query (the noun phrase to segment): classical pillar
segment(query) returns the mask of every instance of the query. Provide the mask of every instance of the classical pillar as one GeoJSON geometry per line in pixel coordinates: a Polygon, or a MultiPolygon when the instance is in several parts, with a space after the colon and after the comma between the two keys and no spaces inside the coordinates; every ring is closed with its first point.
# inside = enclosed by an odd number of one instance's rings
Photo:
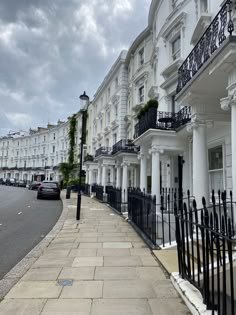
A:
{"type": "Polygon", "coordinates": [[[106,181],[106,177],[107,169],[106,165],[103,165],[102,168],[102,186],[104,186],[104,190],[105,192],[106,181]]]}
{"type": "Polygon", "coordinates": [[[89,172],[89,168],[87,165],[86,170],[86,174],[85,183],[88,184],[89,183],[89,179],[90,175],[89,172]]]}
{"type": "Polygon", "coordinates": [[[117,178],[116,183],[116,187],[120,188],[121,186],[121,166],[118,165],[116,169],[117,173],[116,180],[117,178]]]}
{"type": "Polygon", "coordinates": [[[209,199],[210,195],[209,188],[208,160],[208,152],[207,145],[206,132],[207,124],[212,124],[212,122],[199,120],[196,116],[190,126],[193,131],[193,194],[195,197],[197,203],[197,207],[200,208],[202,207],[202,197],[205,197],[207,205],[209,204],[209,199]]]}
{"type": "Polygon", "coordinates": [[[128,181],[128,165],[125,161],[122,165],[123,176],[122,177],[122,202],[126,203],[127,201],[127,197],[128,181]]]}
{"type": "Polygon", "coordinates": [[[141,153],[140,156],[140,163],[141,161],[140,166],[140,189],[143,190],[147,191],[147,154],[143,153],[141,153]]]}
{"type": "Polygon", "coordinates": [[[113,187],[115,186],[115,170],[114,166],[111,166],[110,171],[110,180],[113,187]]]}
{"type": "Polygon", "coordinates": [[[99,185],[101,185],[101,167],[102,166],[98,165],[98,170],[97,183],[99,185]]]}
{"type": "Polygon", "coordinates": [[[152,174],[151,181],[152,189],[152,193],[153,197],[155,194],[156,198],[156,204],[160,204],[160,164],[160,149],[156,146],[152,146],[150,152],[152,156],[152,174]]]}

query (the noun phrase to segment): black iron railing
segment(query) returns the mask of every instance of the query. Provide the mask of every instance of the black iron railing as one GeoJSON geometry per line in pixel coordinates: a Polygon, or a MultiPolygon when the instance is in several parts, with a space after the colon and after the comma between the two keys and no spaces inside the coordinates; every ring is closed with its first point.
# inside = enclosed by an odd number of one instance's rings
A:
{"type": "Polygon", "coordinates": [[[103,201],[103,199],[104,187],[99,185],[94,184],[93,186],[92,184],[92,192],[96,193],[96,198],[102,201],[103,201]]]}
{"type": "Polygon", "coordinates": [[[121,188],[115,188],[111,186],[107,186],[106,189],[107,197],[107,201],[110,206],[115,209],[119,212],[121,213],[122,211],[122,192],[121,188]]]}
{"type": "Polygon", "coordinates": [[[200,69],[208,60],[211,56],[222,44],[226,39],[228,35],[232,35],[234,28],[234,24],[232,20],[232,0],[226,0],[224,4],[209,26],[206,30],[203,35],[188,56],[178,70],[178,83],[176,92],[179,93],[184,87],[195,75],[200,69]]]}
{"type": "Polygon", "coordinates": [[[156,198],[146,194],[142,192],[137,188],[128,188],[128,216],[129,220],[139,228],[154,245],[156,245],[157,234],[156,225],[157,227],[156,216],[156,198]]]}
{"type": "Polygon", "coordinates": [[[193,200],[193,196],[190,195],[190,191],[188,189],[187,194],[183,194],[182,190],[175,188],[162,188],[160,197],[161,201],[160,205],[157,203],[157,227],[158,237],[161,241],[160,245],[161,244],[164,248],[167,244],[170,245],[176,244],[176,231],[174,214],[175,210],[175,203],[179,212],[183,207],[183,203],[186,202],[190,206],[193,200]]]}
{"type": "Polygon", "coordinates": [[[109,147],[101,147],[97,149],[95,153],[95,157],[101,156],[102,155],[106,155],[110,154],[111,150],[111,148],[109,147]]]}
{"type": "Polygon", "coordinates": [[[133,140],[123,139],[117,142],[117,143],[113,145],[112,150],[112,154],[115,154],[119,152],[132,153],[137,153],[139,150],[140,149],[139,146],[134,145],[132,141],[133,140]]]}
{"type": "Polygon", "coordinates": [[[135,131],[134,138],[136,138],[143,134],[145,132],[150,129],[154,129],[171,130],[176,131],[181,127],[183,126],[191,120],[191,108],[188,106],[184,106],[179,112],[175,113],[171,112],[158,111],[157,110],[155,124],[153,121],[153,115],[147,115],[141,119],[139,121],[135,126],[135,131]]]}
{"type": "Polygon", "coordinates": [[[213,191],[212,198],[212,205],[208,208],[203,197],[203,208],[198,210],[195,200],[191,207],[185,203],[179,214],[176,208],[175,214],[176,222],[176,235],[178,255],[179,271],[181,277],[191,282],[202,294],[204,303],[206,304],[207,308],[212,310],[212,314],[227,315],[235,315],[234,271],[233,256],[236,246],[233,209],[235,205],[232,201],[232,194],[231,192],[229,201],[226,197],[226,192],[222,194],[218,193],[219,199],[217,202],[213,191]]]}
{"type": "Polygon", "coordinates": [[[85,195],[90,196],[90,185],[88,184],[82,184],[81,186],[81,190],[85,195]]]}

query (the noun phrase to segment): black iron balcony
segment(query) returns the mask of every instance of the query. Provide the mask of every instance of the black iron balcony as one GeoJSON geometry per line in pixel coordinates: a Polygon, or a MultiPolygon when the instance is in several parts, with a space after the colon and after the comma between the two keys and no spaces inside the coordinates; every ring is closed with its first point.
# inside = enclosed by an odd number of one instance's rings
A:
{"type": "Polygon", "coordinates": [[[191,120],[191,108],[188,106],[184,106],[179,112],[175,113],[169,112],[157,111],[156,116],[155,118],[153,114],[154,113],[146,113],[146,115],[142,117],[139,121],[135,126],[135,131],[134,138],[136,138],[143,134],[145,132],[150,129],[154,129],[169,130],[178,131],[179,128],[183,126],[191,120]]]}
{"type": "Polygon", "coordinates": [[[106,155],[110,154],[111,150],[111,148],[109,147],[101,147],[97,149],[95,153],[95,157],[101,156],[102,155],[106,155]]]}
{"type": "Polygon", "coordinates": [[[208,60],[212,55],[222,44],[226,40],[227,36],[231,36],[234,30],[234,25],[232,19],[232,0],[227,0],[222,7],[202,36],[178,70],[178,83],[176,91],[178,94],[184,87],[195,75],[200,69],[208,60]]]}
{"type": "Polygon", "coordinates": [[[140,149],[139,146],[134,145],[132,141],[133,140],[123,139],[117,142],[117,143],[113,145],[112,150],[112,154],[115,154],[119,152],[132,153],[137,153],[139,150],[140,149]]]}

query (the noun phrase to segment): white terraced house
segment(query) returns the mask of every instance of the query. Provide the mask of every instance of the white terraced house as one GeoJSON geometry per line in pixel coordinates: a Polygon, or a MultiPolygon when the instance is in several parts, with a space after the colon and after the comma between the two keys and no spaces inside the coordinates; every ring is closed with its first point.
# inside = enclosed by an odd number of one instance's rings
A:
{"type": "MultiPolygon", "coordinates": [[[[46,128],[40,127],[36,129],[30,129],[29,132],[15,132],[11,131],[7,136],[0,138],[0,178],[12,178],[16,180],[23,180],[27,182],[35,181],[50,180],[60,181],[63,178],[58,169],[60,162],[68,162],[69,139],[68,135],[69,125],[69,121],[63,122],[59,120],[56,125],[48,124],[46,128]]],[[[75,160],[77,163],[79,159],[80,147],[76,144],[80,144],[81,124],[80,113],[77,113],[77,122],[75,138],[76,147],[75,152],[75,160]]]]}

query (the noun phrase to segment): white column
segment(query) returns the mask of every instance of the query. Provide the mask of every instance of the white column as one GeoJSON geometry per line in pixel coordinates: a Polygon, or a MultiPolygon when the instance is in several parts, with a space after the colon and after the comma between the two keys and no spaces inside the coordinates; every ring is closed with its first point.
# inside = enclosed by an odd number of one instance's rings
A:
{"type": "Polygon", "coordinates": [[[141,153],[140,156],[140,162],[141,160],[140,169],[140,187],[142,191],[144,188],[146,192],[147,190],[147,156],[143,153],[141,153]]]}
{"type": "Polygon", "coordinates": [[[152,155],[152,183],[151,181],[152,187],[152,193],[153,197],[155,194],[156,198],[156,204],[160,204],[160,152],[158,148],[154,146],[153,146],[150,152],[152,155]]]}
{"type": "Polygon", "coordinates": [[[137,182],[137,166],[134,166],[133,173],[134,171],[134,181],[133,185],[134,187],[138,187],[137,182]]]}
{"type": "Polygon", "coordinates": [[[86,174],[85,183],[88,184],[89,182],[89,167],[86,167],[86,174]]]}
{"type": "Polygon", "coordinates": [[[115,169],[113,165],[110,170],[111,173],[110,174],[111,181],[113,188],[115,185],[115,169]]]}
{"type": "MultiPolygon", "coordinates": [[[[236,159],[236,119],[236,71],[235,67],[232,67],[232,71],[229,73],[228,80],[228,88],[227,86],[228,92],[228,97],[224,99],[226,100],[227,104],[226,108],[222,109],[228,110],[230,106],[231,108],[231,139],[232,159],[232,185],[233,201],[235,201],[236,199],[236,159]]],[[[235,215],[234,219],[236,220],[236,206],[234,209],[235,215]]]]}
{"type": "Polygon", "coordinates": [[[236,199],[236,101],[232,104],[231,105],[231,137],[232,155],[232,184],[233,188],[232,189],[233,197],[233,201],[235,201],[236,199]]]}
{"type": "Polygon", "coordinates": [[[122,200],[123,202],[127,202],[127,196],[128,180],[128,165],[127,163],[123,163],[123,167],[122,169],[123,173],[122,180],[122,200]]]}
{"type": "Polygon", "coordinates": [[[97,183],[99,186],[101,183],[101,167],[102,166],[98,165],[98,170],[97,183]]]}
{"type": "Polygon", "coordinates": [[[106,175],[107,169],[106,165],[103,165],[102,168],[102,186],[104,186],[104,190],[105,192],[106,180],[106,175]]]}
{"type": "Polygon", "coordinates": [[[209,186],[208,163],[208,158],[206,132],[206,123],[202,122],[193,122],[192,126],[193,132],[193,195],[195,196],[198,208],[202,207],[202,197],[204,196],[208,206],[209,202],[209,186]]]}
{"type": "Polygon", "coordinates": [[[117,176],[116,187],[120,188],[121,186],[121,167],[119,166],[118,165],[116,170],[117,172],[117,176]]]}

